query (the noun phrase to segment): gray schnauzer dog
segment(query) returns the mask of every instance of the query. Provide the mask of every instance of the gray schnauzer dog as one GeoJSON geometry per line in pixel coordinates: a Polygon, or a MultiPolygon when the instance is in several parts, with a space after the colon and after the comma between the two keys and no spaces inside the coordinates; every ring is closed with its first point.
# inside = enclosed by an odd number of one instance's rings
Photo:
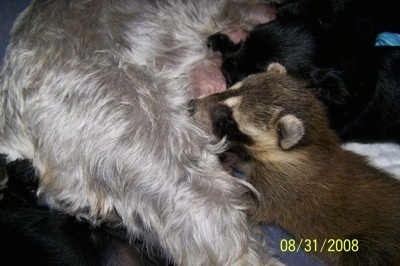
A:
{"type": "Polygon", "coordinates": [[[165,256],[178,265],[263,265],[275,262],[269,256],[253,225],[247,220],[246,213],[248,207],[241,197],[246,193],[257,193],[247,182],[233,178],[222,169],[217,157],[225,147],[224,143],[215,143],[211,137],[194,125],[187,113],[186,103],[193,97],[220,90],[224,84],[219,69],[219,60],[207,48],[205,41],[208,36],[218,31],[228,32],[234,40],[255,24],[268,21],[271,10],[258,1],[234,2],[227,0],[62,0],[36,0],[21,14],[12,30],[10,42],[0,76],[0,152],[8,154],[10,159],[27,158],[32,160],[39,173],[39,196],[48,206],[90,221],[94,224],[106,222],[116,226],[124,226],[129,234],[163,250],[165,256]]]}

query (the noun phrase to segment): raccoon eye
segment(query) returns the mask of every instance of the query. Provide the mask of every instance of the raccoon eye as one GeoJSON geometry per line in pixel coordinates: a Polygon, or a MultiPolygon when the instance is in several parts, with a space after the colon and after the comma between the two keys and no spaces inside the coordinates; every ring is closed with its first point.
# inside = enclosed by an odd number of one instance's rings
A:
{"type": "Polygon", "coordinates": [[[247,135],[241,132],[233,116],[232,111],[229,107],[225,105],[220,104],[215,106],[211,112],[211,118],[213,130],[213,134],[220,138],[227,137],[228,141],[232,141],[249,145],[253,143],[253,140],[247,135]]]}
{"type": "Polygon", "coordinates": [[[227,134],[233,127],[237,127],[234,118],[233,118],[231,109],[227,106],[225,105],[219,104],[215,106],[210,111],[211,119],[213,126],[214,134],[221,138],[227,134]]]}

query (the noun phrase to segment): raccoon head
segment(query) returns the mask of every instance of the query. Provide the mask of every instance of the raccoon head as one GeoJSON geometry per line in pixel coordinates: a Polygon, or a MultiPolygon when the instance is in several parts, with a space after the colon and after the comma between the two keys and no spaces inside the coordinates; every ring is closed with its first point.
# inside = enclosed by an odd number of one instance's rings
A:
{"type": "Polygon", "coordinates": [[[226,91],[221,93],[209,95],[189,102],[189,111],[199,126],[219,139],[226,138],[231,148],[244,158],[261,159],[284,159],[286,153],[302,145],[307,145],[308,141],[312,135],[315,120],[322,121],[327,128],[327,120],[322,106],[309,89],[306,83],[288,75],[285,68],[281,64],[273,63],[268,66],[266,72],[249,76],[226,91]]]}

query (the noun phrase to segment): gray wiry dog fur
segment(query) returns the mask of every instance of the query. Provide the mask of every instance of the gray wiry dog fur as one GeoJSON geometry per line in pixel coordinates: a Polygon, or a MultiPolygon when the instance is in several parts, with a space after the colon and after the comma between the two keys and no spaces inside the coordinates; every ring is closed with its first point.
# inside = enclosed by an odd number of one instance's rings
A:
{"type": "Polygon", "coordinates": [[[9,154],[9,159],[31,158],[40,173],[39,196],[50,206],[96,223],[107,222],[126,227],[130,235],[144,239],[148,244],[157,245],[178,265],[255,265],[268,264],[271,260],[263,255],[265,251],[245,214],[247,207],[240,197],[253,189],[246,182],[233,178],[222,170],[216,155],[224,149],[223,144],[211,145],[209,137],[192,123],[185,107],[188,99],[197,96],[193,76],[211,57],[204,42],[206,37],[218,31],[241,28],[248,29],[260,21],[241,12],[249,8],[243,5],[238,8],[224,0],[169,1],[115,0],[37,0],[19,18],[14,27],[0,77],[1,98],[0,135],[0,152],[9,154]]]}

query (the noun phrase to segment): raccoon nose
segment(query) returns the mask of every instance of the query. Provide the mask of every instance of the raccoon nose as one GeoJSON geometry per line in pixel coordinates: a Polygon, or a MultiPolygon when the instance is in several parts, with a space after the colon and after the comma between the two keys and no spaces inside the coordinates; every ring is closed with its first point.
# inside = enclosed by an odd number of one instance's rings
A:
{"type": "Polygon", "coordinates": [[[188,106],[186,107],[188,107],[188,111],[191,116],[193,113],[194,113],[196,104],[196,100],[193,99],[188,102],[188,106]]]}

